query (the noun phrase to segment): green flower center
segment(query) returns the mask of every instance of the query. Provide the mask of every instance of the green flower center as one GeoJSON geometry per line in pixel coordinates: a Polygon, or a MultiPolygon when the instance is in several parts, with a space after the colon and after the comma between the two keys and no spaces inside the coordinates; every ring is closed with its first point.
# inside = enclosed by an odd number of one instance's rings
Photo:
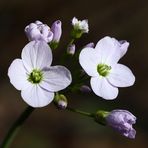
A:
{"type": "Polygon", "coordinates": [[[109,73],[111,69],[111,66],[109,66],[105,64],[99,64],[98,63],[97,70],[99,74],[100,75],[104,77],[106,77],[109,73]]]}
{"type": "Polygon", "coordinates": [[[35,69],[29,74],[28,81],[34,84],[36,84],[40,83],[43,78],[43,73],[39,70],[35,69]]]}

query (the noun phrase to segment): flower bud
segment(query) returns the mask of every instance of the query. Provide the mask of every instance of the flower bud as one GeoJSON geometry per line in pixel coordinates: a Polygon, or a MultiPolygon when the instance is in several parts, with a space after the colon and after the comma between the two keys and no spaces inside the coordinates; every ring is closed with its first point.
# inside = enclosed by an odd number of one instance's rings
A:
{"type": "Polygon", "coordinates": [[[57,44],[60,40],[62,33],[62,24],[60,20],[58,20],[54,22],[51,27],[51,31],[53,32],[53,38],[52,42],[57,42],[57,44]]]}
{"type": "Polygon", "coordinates": [[[103,111],[99,111],[97,112],[95,117],[95,121],[101,124],[110,126],[111,127],[115,130],[119,132],[122,135],[129,138],[134,139],[136,134],[136,133],[135,129],[133,129],[132,125],[136,123],[136,118],[133,114],[126,110],[114,110],[110,112],[103,111]]]}
{"type": "Polygon", "coordinates": [[[65,109],[67,106],[67,102],[63,100],[60,100],[58,103],[58,108],[61,109],[65,109]]]}
{"type": "Polygon", "coordinates": [[[92,91],[89,86],[85,85],[83,85],[80,87],[80,91],[86,93],[88,93],[92,91]]]}
{"type": "Polygon", "coordinates": [[[68,103],[67,102],[67,98],[62,94],[56,94],[54,101],[55,105],[60,109],[66,109],[68,103]]]}
{"type": "Polygon", "coordinates": [[[75,16],[72,20],[73,29],[71,33],[71,36],[74,38],[80,38],[81,37],[83,33],[88,33],[89,30],[88,25],[88,20],[81,20],[83,21],[78,20],[75,16]]]}
{"type": "Polygon", "coordinates": [[[68,54],[73,55],[75,54],[75,44],[72,44],[68,46],[67,51],[68,54]]]}
{"type": "Polygon", "coordinates": [[[45,24],[41,23],[43,22],[37,21],[35,23],[31,23],[27,26],[25,28],[25,32],[29,40],[29,41],[38,40],[43,40],[48,43],[53,39],[53,34],[51,30],[50,31],[50,27],[45,24]]]}
{"type": "Polygon", "coordinates": [[[90,42],[92,43],[88,43],[87,46],[86,44],[84,48],[88,47],[93,48],[95,47],[93,46],[95,46],[93,42],[90,42]]]}
{"type": "Polygon", "coordinates": [[[132,139],[136,138],[135,137],[136,133],[135,129],[133,129],[132,125],[136,123],[136,118],[133,114],[126,110],[115,110],[111,111],[109,115],[106,118],[107,124],[117,131],[122,135],[132,139]]]}

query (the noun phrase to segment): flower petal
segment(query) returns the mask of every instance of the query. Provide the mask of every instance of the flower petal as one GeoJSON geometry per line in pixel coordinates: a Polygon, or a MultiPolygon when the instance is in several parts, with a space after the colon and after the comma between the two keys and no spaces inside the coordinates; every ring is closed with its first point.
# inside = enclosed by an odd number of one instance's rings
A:
{"type": "Polygon", "coordinates": [[[66,67],[62,66],[53,66],[48,69],[44,69],[43,80],[40,84],[41,87],[49,91],[56,92],[60,90],[62,90],[66,88],[72,81],[71,73],[70,72],[66,67]]]}
{"type": "Polygon", "coordinates": [[[44,41],[33,41],[29,43],[23,48],[22,55],[22,60],[26,68],[29,72],[33,70],[31,69],[40,69],[40,70],[44,68],[45,67],[50,66],[52,61],[52,53],[50,48],[46,42],[44,41]]]}
{"type": "MultiPolygon", "coordinates": [[[[120,47],[121,53],[121,57],[123,57],[126,53],[128,49],[129,45],[129,43],[127,41],[123,40],[122,40],[118,42],[120,47]]],[[[116,41],[117,41],[117,40],[116,39],[116,41]]]]}
{"type": "Polygon", "coordinates": [[[27,87],[29,82],[27,80],[27,72],[25,68],[21,59],[15,59],[11,64],[8,70],[8,75],[10,79],[11,84],[18,90],[21,90],[27,87]]]}
{"type": "Polygon", "coordinates": [[[80,52],[79,61],[80,64],[85,71],[89,76],[97,76],[98,74],[97,70],[97,66],[100,62],[100,57],[93,48],[87,47],[85,48],[80,52]]]}
{"type": "Polygon", "coordinates": [[[122,56],[124,54],[120,54],[122,53],[121,51],[119,42],[115,39],[107,36],[105,37],[98,42],[95,48],[96,51],[97,49],[97,54],[100,55],[101,59],[101,62],[109,65],[113,65],[113,64],[117,63],[122,56]]]}
{"type": "Polygon", "coordinates": [[[72,22],[73,27],[75,25],[79,22],[77,18],[75,17],[73,17],[72,22]]]}
{"type": "Polygon", "coordinates": [[[92,89],[96,95],[101,97],[107,100],[111,100],[116,98],[118,94],[118,88],[115,87],[110,84],[106,79],[107,78],[101,77],[92,77],[90,82],[91,84],[92,89]]]}
{"type": "Polygon", "coordinates": [[[54,98],[54,93],[52,92],[47,91],[43,89],[38,85],[32,84],[30,82],[30,84],[26,89],[22,90],[21,95],[24,101],[29,105],[33,107],[43,107],[49,104],[54,98]]]}
{"type": "Polygon", "coordinates": [[[131,129],[128,133],[129,134],[125,134],[123,135],[129,138],[134,139],[135,139],[136,134],[136,130],[132,128],[131,129]]]}
{"type": "Polygon", "coordinates": [[[131,86],[133,85],[135,81],[135,77],[132,72],[127,66],[121,64],[117,64],[113,66],[111,71],[107,78],[110,83],[114,86],[119,87],[126,87],[131,86]]]}

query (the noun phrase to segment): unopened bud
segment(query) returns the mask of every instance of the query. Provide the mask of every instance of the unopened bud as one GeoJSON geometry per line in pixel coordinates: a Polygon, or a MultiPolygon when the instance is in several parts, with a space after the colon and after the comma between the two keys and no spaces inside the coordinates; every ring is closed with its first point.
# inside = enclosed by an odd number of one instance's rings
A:
{"type": "Polygon", "coordinates": [[[25,32],[29,40],[29,41],[38,40],[42,40],[48,43],[53,39],[53,35],[52,31],[51,31],[49,26],[45,24],[41,23],[43,22],[37,21],[35,23],[31,23],[27,26],[25,28],[25,32]]]}
{"type": "Polygon", "coordinates": [[[62,24],[60,20],[58,20],[54,22],[51,27],[51,30],[53,34],[53,38],[51,42],[50,43],[51,50],[52,49],[56,49],[58,47],[59,43],[62,33],[62,24]]]}
{"type": "Polygon", "coordinates": [[[95,117],[95,121],[99,123],[99,124],[106,125],[110,126],[111,127],[122,135],[129,138],[134,139],[136,134],[136,130],[131,126],[136,123],[136,118],[133,114],[126,110],[114,110],[110,112],[100,110],[98,111],[97,111],[94,117],[95,117]]]}
{"type": "Polygon", "coordinates": [[[72,44],[68,46],[67,51],[68,54],[73,55],[75,54],[75,44],[72,44]]]}
{"type": "Polygon", "coordinates": [[[53,38],[52,42],[57,42],[57,44],[60,40],[62,33],[62,24],[60,20],[58,20],[54,22],[51,27],[51,31],[53,32],[53,38]]]}
{"type": "Polygon", "coordinates": [[[80,90],[81,92],[88,93],[92,91],[90,87],[86,85],[82,85],[80,88],[80,90]]]}
{"type": "Polygon", "coordinates": [[[131,126],[136,123],[136,118],[133,114],[126,110],[113,110],[113,112],[112,110],[106,118],[107,125],[111,127],[115,130],[119,132],[122,135],[131,139],[134,139],[136,134],[136,130],[131,126]]]}
{"type": "Polygon", "coordinates": [[[63,109],[65,109],[67,106],[67,102],[63,100],[60,100],[58,103],[58,108],[63,109]]]}
{"type": "Polygon", "coordinates": [[[66,108],[68,103],[67,102],[67,98],[62,94],[57,94],[55,97],[54,102],[56,106],[60,109],[65,109],[66,108]]]}

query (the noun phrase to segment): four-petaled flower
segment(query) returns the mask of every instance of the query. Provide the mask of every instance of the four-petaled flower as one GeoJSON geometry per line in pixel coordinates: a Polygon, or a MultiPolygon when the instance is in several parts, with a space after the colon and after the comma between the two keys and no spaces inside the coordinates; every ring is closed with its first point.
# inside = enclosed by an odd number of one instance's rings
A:
{"type": "Polygon", "coordinates": [[[90,82],[92,89],[96,95],[108,100],[114,99],[117,97],[118,93],[118,87],[127,87],[133,85],[135,81],[135,77],[132,72],[129,68],[121,64],[118,64],[118,62],[122,56],[126,53],[129,43],[125,41],[117,41],[116,39],[108,37],[105,37],[99,41],[96,46],[94,50],[94,48],[87,47],[82,50],[80,54],[79,59],[80,64],[85,71],[91,78],[90,82]]]}
{"type": "Polygon", "coordinates": [[[78,20],[75,16],[72,20],[72,24],[76,30],[80,30],[84,33],[88,33],[89,29],[88,24],[88,20],[81,20],[83,21],[78,20]]]}
{"type": "Polygon", "coordinates": [[[72,80],[70,71],[66,68],[63,66],[51,66],[52,58],[52,53],[50,48],[46,42],[44,41],[32,41],[29,43],[23,48],[22,53],[22,59],[15,59],[10,66],[8,70],[8,75],[10,79],[10,81],[16,89],[21,90],[21,95],[24,101],[28,104],[33,107],[42,107],[48,105],[54,98],[54,92],[56,92],[64,89],[70,84],[72,80]]]}

